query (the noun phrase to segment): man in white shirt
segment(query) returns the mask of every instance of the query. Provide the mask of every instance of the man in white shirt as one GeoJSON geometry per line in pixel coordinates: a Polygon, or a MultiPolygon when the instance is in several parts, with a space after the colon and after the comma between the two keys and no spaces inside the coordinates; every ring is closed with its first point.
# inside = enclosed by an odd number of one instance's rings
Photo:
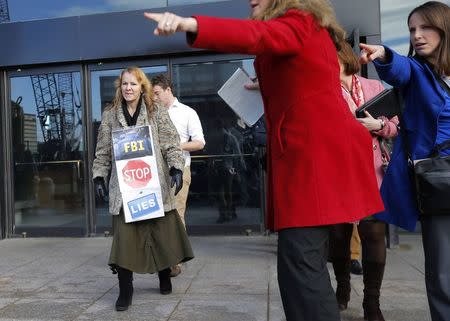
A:
{"type": "Polygon", "coordinates": [[[186,219],[184,217],[189,188],[191,181],[190,165],[191,161],[190,152],[201,150],[205,147],[205,141],[200,120],[195,110],[179,102],[177,98],[173,94],[172,83],[166,75],[161,74],[152,78],[152,83],[155,101],[168,109],[168,113],[180,136],[180,147],[183,151],[185,158],[185,168],[183,174],[183,187],[176,196],[176,203],[177,210],[184,224],[186,219]]]}

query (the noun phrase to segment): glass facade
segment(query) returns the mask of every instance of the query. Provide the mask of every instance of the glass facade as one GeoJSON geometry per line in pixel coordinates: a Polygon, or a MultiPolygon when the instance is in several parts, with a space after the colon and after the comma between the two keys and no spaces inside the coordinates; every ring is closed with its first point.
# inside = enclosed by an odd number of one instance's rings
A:
{"type": "Polygon", "coordinates": [[[217,95],[218,90],[237,68],[243,68],[249,75],[254,76],[253,59],[234,59],[221,55],[209,55],[195,58],[170,58],[145,62],[127,61],[111,64],[94,64],[75,67],[86,71],[85,75],[80,71],[66,71],[68,67],[56,67],[13,71],[8,74],[10,93],[7,103],[11,122],[11,130],[9,138],[11,142],[13,181],[11,196],[14,212],[11,216],[13,235],[45,236],[89,235],[112,230],[112,219],[108,211],[108,204],[96,199],[91,187],[90,166],[85,165],[93,160],[102,111],[112,100],[115,93],[114,83],[123,68],[130,65],[140,65],[149,78],[161,73],[169,73],[173,81],[175,93],[179,100],[196,110],[203,125],[206,143],[205,150],[193,153],[191,168],[192,182],[189,194],[186,216],[187,229],[195,233],[242,233],[244,229],[261,230],[263,220],[263,181],[260,160],[264,146],[264,124],[262,120],[250,129],[217,95]]]}
{"type": "Polygon", "coordinates": [[[81,82],[79,72],[63,72],[59,73],[46,73],[10,78],[11,94],[10,110],[12,126],[11,138],[13,147],[14,179],[14,218],[15,232],[39,228],[49,229],[56,228],[70,233],[81,234],[85,227],[84,183],[83,170],[84,164],[83,159],[85,148],[83,136],[83,108],[80,95],[81,82]]]}

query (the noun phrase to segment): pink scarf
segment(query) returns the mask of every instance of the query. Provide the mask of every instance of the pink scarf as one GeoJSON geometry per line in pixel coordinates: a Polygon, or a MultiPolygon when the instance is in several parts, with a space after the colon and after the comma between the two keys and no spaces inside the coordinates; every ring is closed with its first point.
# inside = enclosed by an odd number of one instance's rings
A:
{"type": "Polygon", "coordinates": [[[353,115],[355,115],[355,110],[359,107],[364,104],[364,97],[360,81],[359,80],[355,75],[352,75],[352,90],[350,93],[341,83],[342,92],[343,96],[347,103],[353,115]]]}

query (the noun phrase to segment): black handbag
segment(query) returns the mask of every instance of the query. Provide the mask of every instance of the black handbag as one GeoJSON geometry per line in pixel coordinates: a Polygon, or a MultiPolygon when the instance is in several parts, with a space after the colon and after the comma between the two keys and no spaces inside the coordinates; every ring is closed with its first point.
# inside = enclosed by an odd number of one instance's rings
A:
{"type": "Polygon", "coordinates": [[[422,215],[450,215],[450,156],[439,156],[440,151],[450,147],[450,140],[448,140],[436,147],[435,152],[436,155],[429,158],[412,161],[410,157],[408,162],[412,165],[413,177],[414,181],[418,207],[419,210],[422,215]]]}

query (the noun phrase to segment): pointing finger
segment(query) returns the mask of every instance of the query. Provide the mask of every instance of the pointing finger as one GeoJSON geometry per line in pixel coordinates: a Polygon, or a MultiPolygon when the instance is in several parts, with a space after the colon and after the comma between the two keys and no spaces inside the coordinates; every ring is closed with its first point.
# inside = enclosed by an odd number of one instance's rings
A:
{"type": "Polygon", "coordinates": [[[360,43],[359,46],[361,49],[369,49],[370,47],[370,46],[364,43],[360,43]]]}
{"type": "Polygon", "coordinates": [[[152,20],[158,23],[161,19],[163,15],[164,14],[157,13],[145,12],[144,15],[147,19],[152,20]]]}
{"type": "MultiPolygon", "coordinates": [[[[155,13],[145,12],[144,15],[144,17],[152,21],[157,22],[158,25],[163,16],[163,14],[155,13]]],[[[160,35],[160,33],[157,27],[154,30],[154,35],[160,35]]]]}

